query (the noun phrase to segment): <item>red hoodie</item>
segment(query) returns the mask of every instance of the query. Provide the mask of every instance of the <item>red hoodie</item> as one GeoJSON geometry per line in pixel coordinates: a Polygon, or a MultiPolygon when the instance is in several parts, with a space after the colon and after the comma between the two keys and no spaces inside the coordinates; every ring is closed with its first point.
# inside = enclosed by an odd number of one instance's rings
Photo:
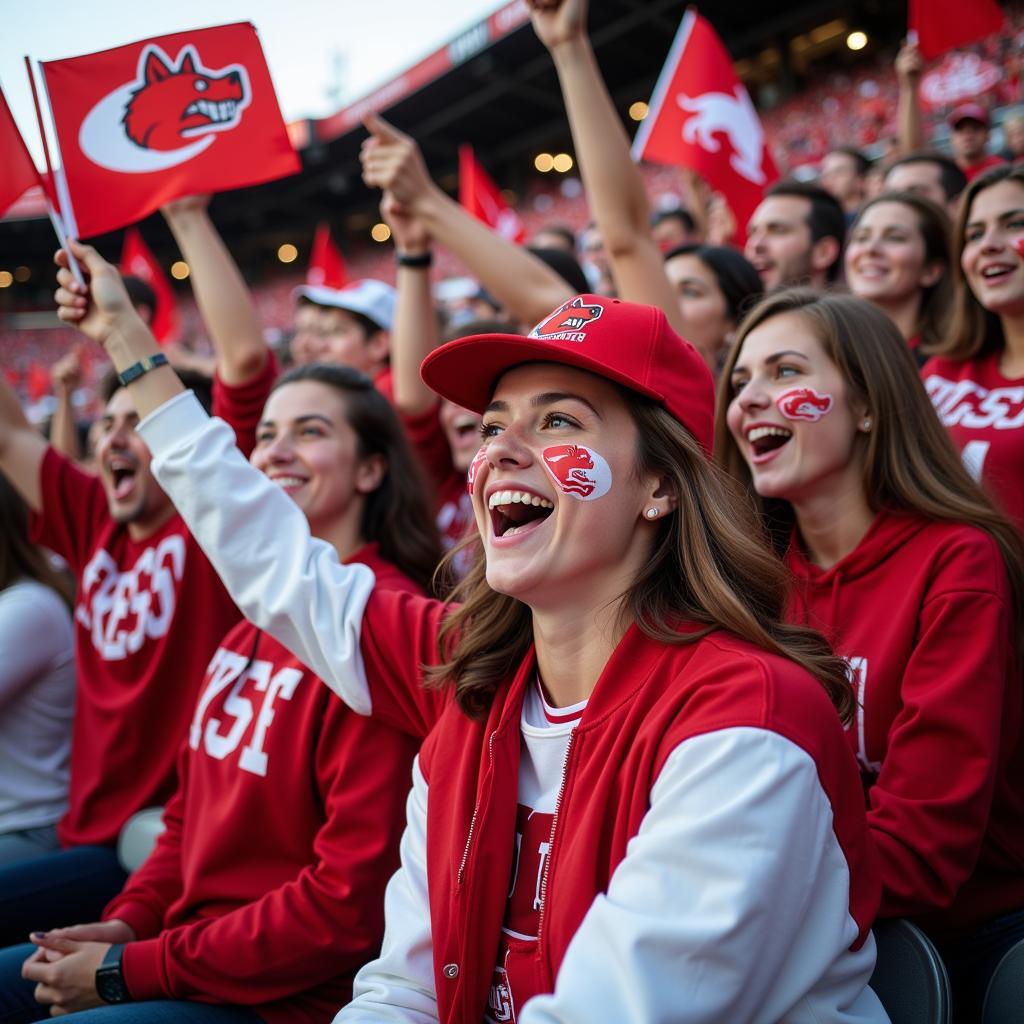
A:
{"type": "Polygon", "coordinates": [[[796,542],[786,558],[798,581],[790,618],[822,630],[850,663],[857,682],[860,707],[848,734],[867,788],[869,826],[881,855],[883,890],[881,917],[913,916],[929,928],[943,932],[968,929],[1000,914],[1024,907],[1024,754],[1020,665],[1014,651],[1012,604],[1005,564],[992,537],[977,528],[882,511],[855,550],[826,572],[808,562],[796,542]]]}
{"type": "MultiPolygon", "coordinates": [[[[213,658],[179,760],[179,788],[164,810],[166,828],[152,855],[105,910],[104,919],[119,918],[132,925],[139,941],[127,944],[122,962],[127,986],[135,999],[188,999],[253,1007],[268,1024],[310,1024],[327,1021],[351,996],[352,975],[378,951],[383,929],[383,892],[396,867],[411,766],[418,745],[413,739],[351,712],[318,678],[276,641],[246,621],[228,633],[213,658]]],[[[417,587],[368,546],[353,558],[372,567],[381,588],[412,591],[417,587]]]]}

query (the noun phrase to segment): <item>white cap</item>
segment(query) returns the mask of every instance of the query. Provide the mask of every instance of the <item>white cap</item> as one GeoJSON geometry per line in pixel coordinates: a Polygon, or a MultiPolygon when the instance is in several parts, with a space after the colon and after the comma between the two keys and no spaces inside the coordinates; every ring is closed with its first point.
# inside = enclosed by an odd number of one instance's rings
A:
{"type": "Polygon", "coordinates": [[[293,298],[303,297],[316,305],[341,309],[361,314],[384,330],[391,330],[393,325],[396,299],[395,288],[381,281],[373,279],[363,279],[351,283],[340,289],[308,285],[300,286],[293,291],[293,298]]]}

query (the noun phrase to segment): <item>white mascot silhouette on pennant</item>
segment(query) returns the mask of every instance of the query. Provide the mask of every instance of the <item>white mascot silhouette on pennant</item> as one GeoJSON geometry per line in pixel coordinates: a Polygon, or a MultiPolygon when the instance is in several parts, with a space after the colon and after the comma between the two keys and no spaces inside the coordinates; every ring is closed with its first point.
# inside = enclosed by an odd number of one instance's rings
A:
{"type": "Polygon", "coordinates": [[[686,119],[682,131],[683,140],[689,144],[696,144],[707,151],[714,153],[720,151],[721,143],[714,135],[719,132],[727,135],[733,151],[729,163],[737,173],[756,185],[763,185],[767,179],[763,170],[764,132],[747,90],[738,83],[732,95],[721,92],[708,92],[692,98],[680,93],[675,99],[681,109],[692,115],[686,119]]]}

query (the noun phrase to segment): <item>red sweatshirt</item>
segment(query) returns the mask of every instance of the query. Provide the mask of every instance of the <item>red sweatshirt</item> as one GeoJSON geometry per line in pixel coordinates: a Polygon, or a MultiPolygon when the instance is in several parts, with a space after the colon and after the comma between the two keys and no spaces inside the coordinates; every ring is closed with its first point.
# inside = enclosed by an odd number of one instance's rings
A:
{"type": "MultiPolygon", "coordinates": [[[[378,951],[383,930],[383,888],[396,867],[415,740],[354,714],[284,647],[245,621],[227,634],[211,662],[179,762],[179,788],[165,808],[166,829],[151,856],[106,909],[104,919],[119,918],[131,924],[140,940],[127,945],[123,961],[126,982],[134,999],[170,998],[252,1006],[269,1024],[328,1021],[351,996],[352,974],[378,951]]],[[[379,556],[372,544],[353,557],[374,569],[380,587],[414,591],[415,585],[379,556]]]]}
{"type": "Polygon", "coordinates": [[[939,358],[930,359],[921,370],[921,376],[942,422],[949,432],[972,476],[982,481],[1008,514],[1024,529],[1024,378],[1010,379],[1003,377],[999,370],[999,351],[974,360],[961,361],[939,358]]]}
{"type": "Polygon", "coordinates": [[[176,514],[145,540],[133,541],[126,527],[111,520],[104,490],[98,479],[81,471],[51,448],[41,466],[42,512],[31,517],[31,539],[57,552],[75,571],[78,587],[75,611],[77,694],[72,736],[69,806],[57,829],[62,846],[114,843],[124,822],[139,809],[163,803],[173,793],[175,760],[204,668],[219,640],[241,618],[206,558],[176,514]]]}
{"type": "Polygon", "coordinates": [[[1004,563],[994,541],[983,531],[966,525],[931,522],[914,515],[881,512],[855,550],[826,572],[808,562],[795,542],[786,558],[798,581],[790,617],[824,631],[850,663],[856,677],[861,708],[847,735],[860,763],[868,795],[869,825],[882,857],[883,895],[881,917],[914,916],[931,929],[946,931],[971,928],[999,914],[1024,907],[1024,757],[1021,674],[1014,652],[1009,585],[1004,563]]]}

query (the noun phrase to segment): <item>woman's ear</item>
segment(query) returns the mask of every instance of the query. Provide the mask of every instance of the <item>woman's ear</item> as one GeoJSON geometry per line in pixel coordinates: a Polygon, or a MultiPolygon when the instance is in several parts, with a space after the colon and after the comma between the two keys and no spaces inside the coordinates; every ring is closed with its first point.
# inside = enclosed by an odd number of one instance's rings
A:
{"type": "Polygon", "coordinates": [[[384,456],[380,454],[375,454],[361,459],[356,470],[355,481],[355,488],[358,493],[365,495],[369,494],[376,490],[382,483],[387,471],[387,462],[384,456]]]}
{"type": "Polygon", "coordinates": [[[641,514],[641,518],[651,522],[668,515],[678,507],[678,498],[673,484],[668,476],[660,475],[651,478],[650,484],[641,514]]]}
{"type": "Polygon", "coordinates": [[[934,262],[927,265],[923,268],[920,283],[922,288],[932,287],[940,281],[947,265],[942,262],[934,262]]]}

